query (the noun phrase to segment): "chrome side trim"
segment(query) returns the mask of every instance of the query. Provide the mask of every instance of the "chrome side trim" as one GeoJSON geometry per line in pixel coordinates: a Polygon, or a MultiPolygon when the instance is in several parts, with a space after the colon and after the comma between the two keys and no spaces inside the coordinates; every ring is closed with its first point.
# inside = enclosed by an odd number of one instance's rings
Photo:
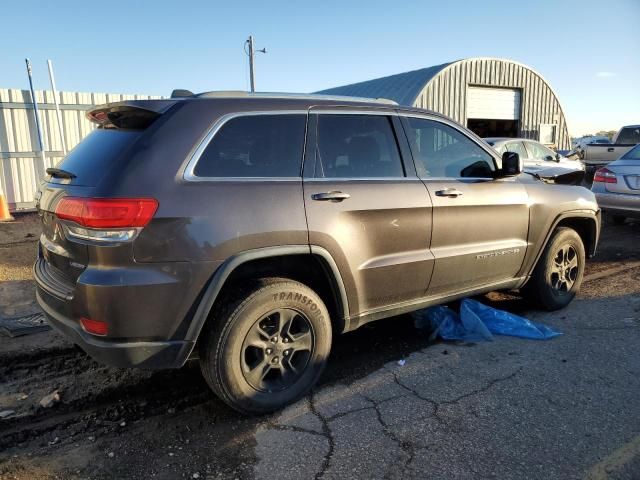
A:
{"type": "Polygon", "coordinates": [[[309,112],[310,114],[325,115],[366,115],[389,116],[398,116],[397,110],[390,108],[373,106],[368,109],[360,107],[355,107],[346,105],[339,107],[311,107],[309,112]]]}
{"type": "Polygon", "coordinates": [[[415,182],[420,182],[420,179],[416,177],[312,177],[308,178],[305,178],[305,183],[309,184],[316,182],[320,183],[327,182],[350,182],[354,183],[363,182],[387,182],[392,181],[397,182],[401,181],[406,182],[410,181],[415,182]]]}
{"type": "Polygon", "coordinates": [[[303,110],[297,110],[253,111],[235,112],[221,116],[209,129],[205,135],[191,155],[183,172],[182,177],[186,182],[230,182],[259,181],[263,182],[274,181],[301,181],[301,176],[293,177],[198,177],[194,172],[197,164],[204,151],[220,129],[229,121],[239,117],[269,115],[308,115],[307,109],[303,110]]]}

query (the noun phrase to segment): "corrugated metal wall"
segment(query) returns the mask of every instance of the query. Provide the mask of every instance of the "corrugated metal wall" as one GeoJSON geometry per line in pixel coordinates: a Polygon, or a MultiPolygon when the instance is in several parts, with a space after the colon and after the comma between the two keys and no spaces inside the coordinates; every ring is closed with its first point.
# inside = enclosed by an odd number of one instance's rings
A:
{"type": "MultiPolygon", "coordinates": [[[[39,181],[38,167],[40,160],[36,126],[30,90],[0,89],[0,188],[5,195],[11,210],[34,207],[34,197],[39,181]]],[[[58,99],[60,106],[67,149],[71,149],[96,127],[85,118],[85,112],[95,105],[126,100],[160,98],[155,96],[95,93],[58,92],[58,99]]],[[[40,112],[40,119],[46,156],[46,168],[56,165],[63,157],[63,149],[57,123],[53,91],[36,91],[36,98],[40,112]]]]}
{"type": "Polygon", "coordinates": [[[570,141],[566,121],[559,102],[553,91],[540,75],[523,65],[508,60],[488,59],[470,59],[452,63],[429,81],[423,90],[416,98],[414,106],[433,110],[449,116],[463,125],[467,125],[467,87],[472,86],[505,87],[521,89],[520,136],[538,140],[540,124],[557,124],[557,148],[562,149],[570,149],[570,141]]]}

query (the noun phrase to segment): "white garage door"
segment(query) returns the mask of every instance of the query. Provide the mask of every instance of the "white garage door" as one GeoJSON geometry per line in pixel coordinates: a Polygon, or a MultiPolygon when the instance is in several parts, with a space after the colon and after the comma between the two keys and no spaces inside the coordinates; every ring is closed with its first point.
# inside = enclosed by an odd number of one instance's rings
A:
{"type": "Polygon", "coordinates": [[[516,89],[481,87],[474,87],[470,86],[467,91],[467,118],[474,119],[493,119],[518,120],[520,116],[520,90],[516,89]]]}

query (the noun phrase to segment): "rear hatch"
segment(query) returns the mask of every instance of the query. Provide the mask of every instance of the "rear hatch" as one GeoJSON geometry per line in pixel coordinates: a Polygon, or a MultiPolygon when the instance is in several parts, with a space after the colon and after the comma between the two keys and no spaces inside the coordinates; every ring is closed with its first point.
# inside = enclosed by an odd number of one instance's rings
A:
{"type": "Polygon", "coordinates": [[[68,220],[61,220],[55,212],[63,197],[78,197],[83,198],[95,196],[96,187],[115,169],[121,169],[130,159],[130,151],[152,123],[176,102],[172,100],[145,101],[125,102],[98,107],[87,114],[88,119],[98,124],[98,128],[89,135],[68,154],[55,168],[47,169],[48,176],[40,188],[38,195],[37,208],[42,221],[42,230],[39,249],[39,258],[35,267],[39,278],[60,297],[69,297],[72,293],[76,280],[86,267],[89,260],[89,250],[88,243],[68,236],[65,230],[68,220]]]}

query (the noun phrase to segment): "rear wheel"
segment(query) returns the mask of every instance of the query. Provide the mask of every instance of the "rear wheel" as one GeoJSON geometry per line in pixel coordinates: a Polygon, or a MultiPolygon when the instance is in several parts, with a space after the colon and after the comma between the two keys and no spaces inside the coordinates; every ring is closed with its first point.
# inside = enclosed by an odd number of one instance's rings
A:
{"type": "Polygon", "coordinates": [[[270,278],[259,280],[245,291],[222,303],[209,320],[200,345],[200,359],[201,369],[208,384],[219,397],[234,409],[247,414],[259,414],[274,411],[300,398],[307,393],[316,382],[323,370],[329,354],[331,342],[331,325],[328,312],[323,302],[314,291],[302,284],[291,280],[270,278]]]}
{"type": "Polygon", "coordinates": [[[555,232],[543,252],[536,266],[530,279],[522,290],[523,295],[532,300],[535,305],[550,310],[561,309],[569,304],[575,296],[579,289],[583,279],[585,263],[585,249],[581,238],[575,230],[565,227],[560,227],[555,232]]]}

